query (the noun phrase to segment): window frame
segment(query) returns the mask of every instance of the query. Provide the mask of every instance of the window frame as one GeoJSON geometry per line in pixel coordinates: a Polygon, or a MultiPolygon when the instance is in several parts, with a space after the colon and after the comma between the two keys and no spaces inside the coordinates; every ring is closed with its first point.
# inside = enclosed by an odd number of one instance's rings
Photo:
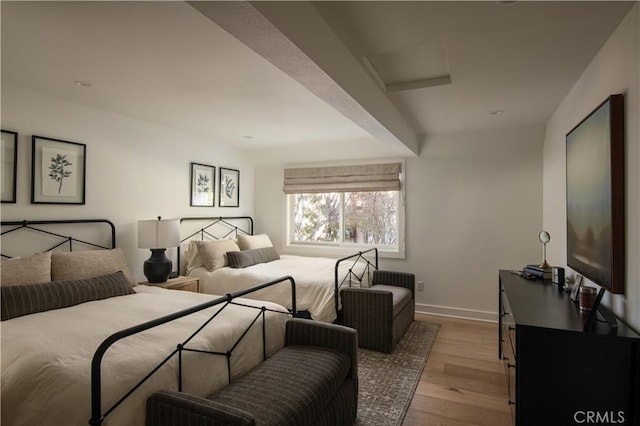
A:
{"type": "MultiPolygon", "coordinates": [[[[365,244],[361,244],[341,241],[337,242],[316,242],[294,241],[294,198],[296,194],[285,194],[284,201],[285,206],[284,243],[283,254],[296,254],[314,256],[319,256],[338,257],[353,254],[354,252],[361,251],[377,247],[379,256],[383,258],[405,258],[405,189],[404,178],[405,168],[403,162],[400,177],[401,184],[398,193],[398,210],[397,214],[398,226],[398,243],[397,247],[385,245],[365,244]]],[[[340,197],[340,238],[344,239],[344,205],[345,193],[339,193],[340,197]]]]}

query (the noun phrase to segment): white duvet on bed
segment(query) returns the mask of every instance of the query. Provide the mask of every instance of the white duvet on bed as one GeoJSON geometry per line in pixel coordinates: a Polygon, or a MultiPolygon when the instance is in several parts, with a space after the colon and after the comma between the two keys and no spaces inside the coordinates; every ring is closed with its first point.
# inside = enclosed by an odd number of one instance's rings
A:
{"type": "MultiPolygon", "coordinates": [[[[296,310],[308,310],[314,320],[326,322],[333,322],[336,318],[334,293],[335,285],[335,269],[336,259],[287,255],[282,255],[280,259],[243,268],[224,267],[210,272],[203,267],[195,268],[188,275],[200,278],[200,288],[203,293],[218,294],[232,293],[260,283],[276,279],[283,276],[289,275],[294,278],[296,285],[296,310]]],[[[247,296],[256,299],[271,301],[291,309],[291,287],[288,281],[259,291],[247,296]]],[[[360,276],[364,268],[364,263],[360,262],[354,266],[352,261],[346,261],[341,267],[339,274],[340,280],[347,275],[349,267],[354,267],[354,273],[360,276]]]]}
{"type": "MultiPolygon", "coordinates": [[[[213,296],[141,285],[135,288],[136,294],[85,303],[71,307],[16,318],[1,322],[2,373],[1,378],[2,425],[10,426],[33,425],[67,426],[87,425],[90,417],[90,365],[95,350],[106,337],[119,330],[210,300],[213,296]]],[[[125,339],[112,346],[105,354],[102,366],[102,393],[103,409],[109,407],[173,349],[188,336],[221,306],[217,306],[125,339]]],[[[224,352],[231,348],[246,327],[259,311],[230,305],[187,346],[224,352]]],[[[177,358],[176,356],[108,417],[103,424],[114,426],[129,426],[144,425],[146,398],[154,391],[160,389],[177,389],[177,358]]],[[[194,353],[183,353],[184,390],[201,396],[227,385],[226,357],[194,353]]],[[[241,375],[262,361],[262,328],[259,321],[232,354],[232,376],[241,375]]],[[[284,345],[284,325],[289,315],[267,313],[267,353],[271,354],[284,345]]],[[[243,303],[285,311],[282,307],[274,304],[243,299],[243,303]]]]}

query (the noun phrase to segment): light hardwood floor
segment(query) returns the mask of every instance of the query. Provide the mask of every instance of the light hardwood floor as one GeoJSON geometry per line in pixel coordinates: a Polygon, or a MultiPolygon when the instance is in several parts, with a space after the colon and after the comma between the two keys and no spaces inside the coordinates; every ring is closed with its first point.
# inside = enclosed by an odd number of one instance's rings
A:
{"type": "Polygon", "coordinates": [[[405,419],[403,426],[468,426],[472,425],[485,426],[507,426],[511,424],[510,413],[507,398],[506,380],[502,361],[498,359],[498,324],[438,316],[416,314],[416,320],[435,322],[442,324],[405,419]]]}

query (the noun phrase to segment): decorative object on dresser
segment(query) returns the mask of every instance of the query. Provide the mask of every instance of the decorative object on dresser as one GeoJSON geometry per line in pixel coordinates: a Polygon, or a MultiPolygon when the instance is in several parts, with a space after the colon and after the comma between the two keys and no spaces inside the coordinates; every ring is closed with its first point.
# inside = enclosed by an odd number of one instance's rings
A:
{"type": "Polygon", "coordinates": [[[604,306],[593,307],[589,313],[582,311],[550,282],[529,281],[507,271],[499,271],[499,357],[503,360],[507,376],[508,398],[515,426],[566,425],[576,424],[576,416],[581,411],[620,414],[623,420],[615,423],[627,425],[640,425],[640,406],[636,403],[640,390],[640,335],[617,318],[604,306]],[[611,316],[618,325],[612,329],[606,322],[589,320],[597,315],[611,316]]]}
{"type": "Polygon", "coordinates": [[[340,323],[358,330],[358,343],[360,347],[376,349],[388,353],[392,352],[396,344],[402,337],[414,318],[415,312],[415,275],[410,273],[375,270],[370,288],[344,288],[340,290],[342,305],[340,323]]]}
{"type": "Polygon", "coordinates": [[[581,275],[577,274],[574,279],[574,284],[572,288],[571,287],[571,292],[569,297],[571,301],[577,302],[580,289],[582,286],[583,282],[583,278],[581,275]]]}
{"type": "Polygon", "coordinates": [[[623,294],[625,289],[625,173],[624,136],[625,132],[624,101],[623,95],[619,94],[609,97],[566,135],[567,266],[597,284],[606,288],[612,293],[623,294]]]}
{"type": "Polygon", "coordinates": [[[32,140],[31,204],[85,204],[86,178],[86,145],[79,143],[33,135],[32,140]]]}
{"type": "MultiPolygon", "coordinates": [[[[157,283],[153,285],[155,286],[167,289],[194,292],[198,293],[200,291],[199,286],[199,278],[195,277],[181,276],[177,276],[179,277],[169,279],[163,283],[157,283]]],[[[146,284],[145,282],[140,284],[146,284]]]]}
{"type": "Polygon", "coordinates": [[[550,268],[552,269],[551,279],[553,283],[559,285],[561,288],[565,283],[565,272],[564,268],[560,267],[554,267],[550,268]]]}
{"type": "Polygon", "coordinates": [[[528,278],[529,277],[537,278],[539,279],[548,280],[552,278],[552,271],[550,268],[546,269],[543,268],[538,265],[534,264],[529,264],[524,267],[522,271],[523,275],[528,278]]]}
{"type": "MultiPolygon", "coordinates": [[[[590,311],[584,324],[583,329],[585,332],[593,330],[597,316],[598,309],[603,296],[606,290],[602,287],[595,296],[595,288],[591,287],[583,287],[580,296],[580,309],[590,311]],[[583,293],[591,293],[588,296],[585,294],[583,299],[583,293]],[[584,291],[588,289],[593,289],[592,291],[586,292],[584,291]]],[[[607,321],[615,332],[617,329],[617,321],[607,321]]]]}
{"type": "Polygon", "coordinates": [[[190,206],[203,207],[214,207],[215,170],[214,166],[191,162],[191,167],[190,206]]]}
{"type": "Polygon", "coordinates": [[[579,292],[578,303],[579,309],[583,311],[590,311],[594,305],[595,299],[598,292],[595,287],[587,286],[582,285],[579,292]]]}
{"type": "Polygon", "coordinates": [[[1,203],[16,203],[17,162],[17,147],[18,133],[2,129],[1,132],[1,140],[0,161],[2,170],[1,183],[2,181],[1,198],[1,203]]]}
{"type": "Polygon", "coordinates": [[[151,257],[144,262],[144,274],[150,283],[161,283],[166,282],[172,271],[172,261],[165,254],[166,248],[177,247],[180,243],[180,231],[179,220],[162,220],[159,215],[157,220],[148,220],[138,221],[138,248],[146,248],[151,250],[151,257]]]}
{"type": "Polygon", "coordinates": [[[219,207],[239,207],[239,198],[240,174],[239,170],[231,169],[220,167],[219,170],[219,207]]]}
{"type": "Polygon", "coordinates": [[[546,250],[546,245],[550,242],[551,238],[549,233],[546,231],[541,231],[539,234],[539,239],[540,241],[543,245],[543,262],[538,266],[545,271],[550,270],[551,266],[547,263],[546,250]]]}

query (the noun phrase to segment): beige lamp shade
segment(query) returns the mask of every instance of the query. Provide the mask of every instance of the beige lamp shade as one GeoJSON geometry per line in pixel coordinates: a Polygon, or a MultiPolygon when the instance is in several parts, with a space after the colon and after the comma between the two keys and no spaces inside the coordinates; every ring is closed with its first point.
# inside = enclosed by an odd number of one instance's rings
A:
{"type": "Polygon", "coordinates": [[[179,220],[148,220],[138,221],[138,247],[150,249],[177,247],[180,243],[180,224],[179,220]]]}

